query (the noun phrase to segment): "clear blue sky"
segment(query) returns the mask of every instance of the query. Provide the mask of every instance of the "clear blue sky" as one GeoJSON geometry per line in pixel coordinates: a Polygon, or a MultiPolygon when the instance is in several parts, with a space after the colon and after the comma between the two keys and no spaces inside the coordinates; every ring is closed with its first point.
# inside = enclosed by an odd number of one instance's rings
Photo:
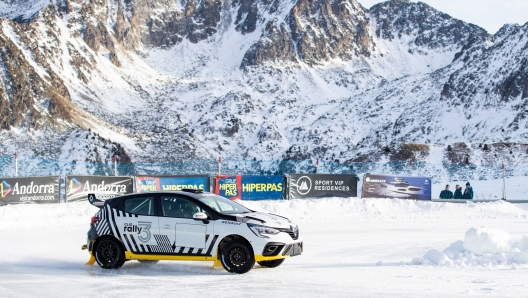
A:
{"type": "MultiPolygon", "coordinates": [[[[499,30],[505,23],[517,23],[522,25],[528,22],[528,0],[423,0],[419,2],[426,3],[435,8],[456,18],[466,22],[475,24],[485,29],[492,34],[499,30]]],[[[356,0],[367,8],[384,1],[376,0],[356,0]]]]}

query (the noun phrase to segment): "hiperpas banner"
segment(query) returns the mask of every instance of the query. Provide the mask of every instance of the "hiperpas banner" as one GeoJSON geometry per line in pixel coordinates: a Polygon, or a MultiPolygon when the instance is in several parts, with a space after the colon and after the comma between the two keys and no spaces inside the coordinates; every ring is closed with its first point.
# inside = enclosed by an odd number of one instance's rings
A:
{"type": "Polygon", "coordinates": [[[290,174],[289,193],[290,200],[292,198],[310,198],[333,197],[357,197],[357,184],[358,180],[356,175],[348,174],[290,174]]]}
{"type": "Polygon", "coordinates": [[[403,199],[426,200],[431,200],[431,179],[428,177],[411,177],[399,176],[377,175],[366,174],[363,179],[362,198],[394,198],[403,199]]]}
{"type": "Polygon", "coordinates": [[[215,193],[227,198],[231,200],[242,199],[241,191],[242,189],[242,176],[238,175],[231,176],[227,176],[217,177],[215,180],[215,193]]]}
{"type": "Polygon", "coordinates": [[[133,178],[124,176],[75,176],[66,176],[66,202],[79,201],[88,199],[88,194],[95,193],[103,197],[111,196],[117,194],[126,194],[133,193],[133,178]]]}
{"type": "Polygon", "coordinates": [[[60,176],[43,176],[41,177],[27,177],[5,178],[0,178],[0,205],[8,204],[29,203],[58,203],[60,200],[60,176]]]}
{"type": "Polygon", "coordinates": [[[285,198],[285,178],[282,176],[243,176],[237,175],[235,176],[224,176],[216,179],[215,188],[215,193],[233,200],[237,199],[246,200],[280,200],[285,198]]]}
{"type": "Polygon", "coordinates": [[[242,176],[242,200],[280,200],[285,199],[285,178],[282,176],[242,176]]]}
{"type": "Polygon", "coordinates": [[[197,189],[201,189],[205,191],[210,191],[210,180],[209,176],[194,176],[136,176],[136,192],[163,191],[174,191],[181,190],[187,188],[197,189]]]}

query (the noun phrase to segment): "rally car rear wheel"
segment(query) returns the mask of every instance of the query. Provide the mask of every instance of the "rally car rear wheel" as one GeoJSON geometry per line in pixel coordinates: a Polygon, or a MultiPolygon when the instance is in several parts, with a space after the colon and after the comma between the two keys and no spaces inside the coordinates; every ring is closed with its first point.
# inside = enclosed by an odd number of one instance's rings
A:
{"type": "Polygon", "coordinates": [[[284,261],[286,259],[276,259],[278,260],[260,261],[259,260],[258,264],[264,267],[273,268],[280,266],[284,261]]]}
{"type": "Polygon", "coordinates": [[[251,249],[248,244],[243,241],[239,240],[231,240],[222,247],[220,254],[220,258],[222,265],[227,272],[243,274],[251,270],[255,262],[253,254],[251,249]]]}
{"type": "Polygon", "coordinates": [[[97,245],[95,252],[95,257],[97,262],[102,268],[109,269],[116,269],[121,267],[125,263],[124,253],[120,244],[117,240],[111,238],[107,238],[100,241],[97,245]]]}

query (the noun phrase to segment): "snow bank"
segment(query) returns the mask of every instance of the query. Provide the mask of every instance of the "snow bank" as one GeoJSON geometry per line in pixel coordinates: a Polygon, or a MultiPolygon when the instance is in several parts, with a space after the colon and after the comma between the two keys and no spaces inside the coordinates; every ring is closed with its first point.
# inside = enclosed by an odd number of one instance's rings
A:
{"type": "Polygon", "coordinates": [[[238,201],[252,210],[264,211],[285,216],[295,220],[311,220],[336,218],[343,219],[434,219],[440,218],[451,219],[503,218],[513,218],[524,219],[528,218],[528,204],[512,204],[501,201],[482,203],[468,202],[464,204],[442,203],[437,202],[389,199],[330,198],[322,199],[301,199],[282,201],[238,201]]]}
{"type": "MultiPolygon", "coordinates": [[[[430,219],[479,219],[483,218],[500,219],[528,219],[528,204],[512,204],[505,202],[473,203],[459,204],[390,199],[327,198],[317,199],[274,201],[237,201],[253,210],[267,212],[284,216],[296,221],[310,221],[334,219],[345,220],[413,219],[425,220],[430,219]]],[[[75,202],[73,203],[49,204],[32,204],[0,206],[0,232],[38,228],[44,230],[53,229],[56,225],[75,228],[88,226],[91,217],[99,210],[87,202],[75,202]]]]}
{"type": "Polygon", "coordinates": [[[422,257],[413,259],[411,264],[416,265],[462,266],[482,266],[516,264],[523,264],[528,263],[528,236],[524,235],[520,241],[513,242],[510,236],[507,232],[500,229],[483,227],[479,228],[472,228],[467,231],[465,235],[464,241],[457,241],[453,243],[442,252],[435,249],[429,251],[422,257]]]}
{"type": "Polygon", "coordinates": [[[58,227],[62,227],[63,229],[85,227],[88,229],[91,217],[99,210],[87,202],[82,202],[55,204],[30,204],[10,205],[0,206],[0,233],[11,232],[15,232],[27,230],[38,229],[42,231],[50,230],[54,230],[58,227]]]}
{"type": "Polygon", "coordinates": [[[472,228],[466,232],[463,246],[465,250],[474,253],[475,255],[496,254],[504,253],[508,252],[511,248],[511,242],[510,235],[506,232],[500,229],[482,228],[478,229],[472,228]]]}

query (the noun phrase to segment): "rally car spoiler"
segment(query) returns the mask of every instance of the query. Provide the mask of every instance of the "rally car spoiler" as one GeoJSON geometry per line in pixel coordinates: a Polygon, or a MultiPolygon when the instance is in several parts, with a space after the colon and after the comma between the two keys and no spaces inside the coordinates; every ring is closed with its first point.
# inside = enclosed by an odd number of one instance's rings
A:
{"type": "Polygon", "coordinates": [[[91,193],[93,194],[88,194],[88,200],[90,204],[96,207],[101,208],[104,206],[105,200],[107,200],[121,195],[123,194],[117,193],[110,193],[107,192],[99,194],[91,193]]]}

